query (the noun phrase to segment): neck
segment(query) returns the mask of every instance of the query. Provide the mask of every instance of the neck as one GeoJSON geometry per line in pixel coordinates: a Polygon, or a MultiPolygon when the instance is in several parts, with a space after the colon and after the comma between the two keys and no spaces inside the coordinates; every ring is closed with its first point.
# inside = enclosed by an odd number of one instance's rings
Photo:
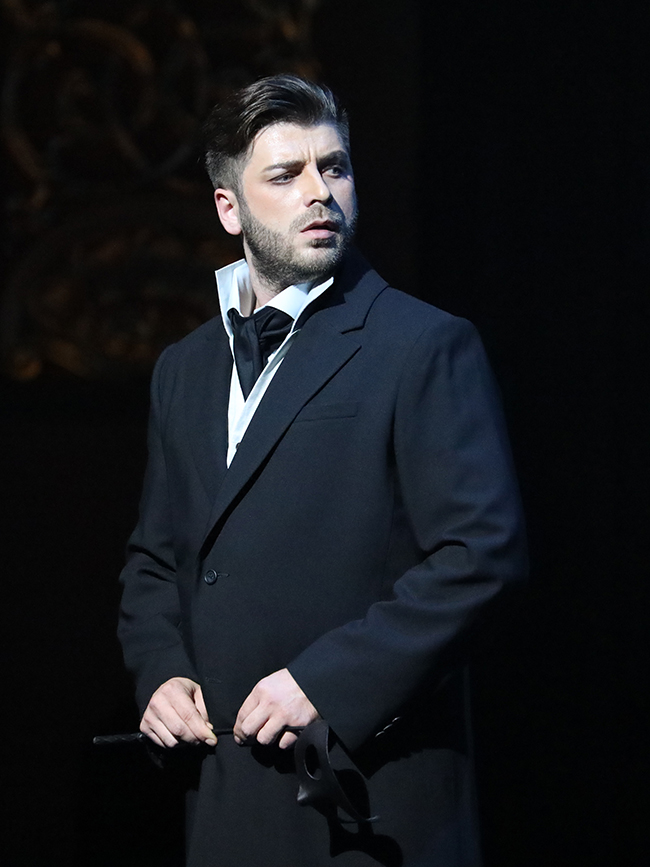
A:
{"type": "Polygon", "coordinates": [[[286,287],[280,284],[267,281],[260,275],[256,268],[251,256],[247,252],[246,259],[249,270],[249,278],[254,298],[253,311],[269,302],[286,287]]]}

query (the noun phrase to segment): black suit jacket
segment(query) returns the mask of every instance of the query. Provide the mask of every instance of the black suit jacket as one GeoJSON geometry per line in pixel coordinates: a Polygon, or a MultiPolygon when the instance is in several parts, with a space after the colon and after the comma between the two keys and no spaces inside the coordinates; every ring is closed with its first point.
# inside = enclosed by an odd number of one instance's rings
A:
{"type": "MultiPolygon", "coordinates": [[[[231,355],[220,319],[213,320],[161,355],[152,383],[150,452],[139,523],[129,545],[120,631],[128,667],[136,674],[138,698],[143,709],[156,687],[174,675],[185,675],[202,683],[211,721],[217,727],[231,725],[244,698],[261,677],[286,666],[371,781],[382,776],[391,781],[386,791],[410,779],[417,785],[432,786],[432,756],[466,755],[461,700],[455,675],[503,590],[523,577],[525,565],[522,523],[499,402],[474,326],[392,289],[356,255],[348,256],[333,285],[310,311],[263,399],[228,470],[225,465],[231,355]],[[374,735],[398,716],[392,739],[383,735],[382,753],[374,735]],[[426,771],[418,784],[413,757],[428,752],[426,771]],[[214,584],[203,579],[210,570],[218,574],[214,584]]],[[[423,807],[445,814],[444,823],[457,831],[468,814],[467,795],[446,797],[438,790],[423,807]]],[[[377,796],[388,813],[399,813],[404,792],[377,796]]],[[[426,864],[475,864],[445,856],[426,864]]]]}

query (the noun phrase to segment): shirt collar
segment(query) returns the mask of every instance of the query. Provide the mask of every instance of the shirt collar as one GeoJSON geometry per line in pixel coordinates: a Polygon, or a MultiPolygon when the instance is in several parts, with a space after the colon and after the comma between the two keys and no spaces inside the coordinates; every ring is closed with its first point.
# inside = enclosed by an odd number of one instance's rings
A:
{"type": "MultiPolygon", "coordinates": [[[[244,258],[215,272],[219,300],[223,324],[228,337],[232,339],[232,329],[228,314],[229,309],[234,308],[242,315],[248,315],[252,307],[252,290],[249,277],[249,268],[244,258]]],[[[333,284],[333,276],[322,281],[297,284],[287,287],[271,299],[265,306],[270,306],[283,311],[294,319],[293,333],[296,322],[306,307],[333,284]]]]}

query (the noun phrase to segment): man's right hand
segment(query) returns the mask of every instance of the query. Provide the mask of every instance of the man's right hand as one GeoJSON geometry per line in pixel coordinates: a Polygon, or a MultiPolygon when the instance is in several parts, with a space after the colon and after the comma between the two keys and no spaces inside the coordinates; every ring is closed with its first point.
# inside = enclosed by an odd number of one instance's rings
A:
{"type": "Polygon", "coordinates": [[[162,684],[152,696],[141,720],[140,730],[160,747],[174,747],[181,741],[189,743],[204,743],[210,746],[216,746],[217,740],[210,724],[200,685],[189,678],[181,677],[174,677],[162,684]]]}

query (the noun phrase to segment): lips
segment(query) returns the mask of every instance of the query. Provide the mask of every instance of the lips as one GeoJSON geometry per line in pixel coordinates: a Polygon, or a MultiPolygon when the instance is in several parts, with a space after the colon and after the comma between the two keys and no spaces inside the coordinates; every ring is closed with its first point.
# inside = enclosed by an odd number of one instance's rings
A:
{"type": "Polygon", "coordinates": [[[301,230],[302,232],[315,231],[335,232],[339,232],[340,228],[337,222],[330,220],[315,220],[301,230]]]}

